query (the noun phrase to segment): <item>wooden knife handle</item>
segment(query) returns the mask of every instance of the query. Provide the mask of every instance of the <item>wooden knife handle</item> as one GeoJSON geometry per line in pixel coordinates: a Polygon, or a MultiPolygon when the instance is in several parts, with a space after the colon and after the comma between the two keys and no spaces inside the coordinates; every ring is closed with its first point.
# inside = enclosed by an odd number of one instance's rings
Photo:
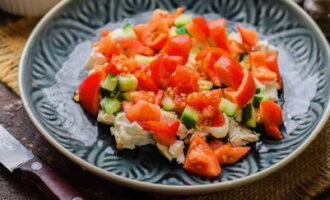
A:
{"type": "Polygon", "coordinates": [[[22,181],[27,182],[32,185],[38,187],[46,196],[47,194],[47,199],[62,200],[88,200],[81,195],[69,184],[58,174],[51,169],[47,164],[37,157],[33,158],[33,159],[19,167],[15,172],[20,173],[20,178],[22,178],[22,181]]]}

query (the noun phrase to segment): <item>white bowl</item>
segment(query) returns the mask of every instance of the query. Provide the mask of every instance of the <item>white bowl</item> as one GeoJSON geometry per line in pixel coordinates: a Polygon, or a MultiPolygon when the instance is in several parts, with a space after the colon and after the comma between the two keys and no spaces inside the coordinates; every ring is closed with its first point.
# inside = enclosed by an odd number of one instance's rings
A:
{"type": "Polygon", "coordinates": [[[0,0],[0,9],[1,9],[9,13],[17,15],[30,16],[40,16],[44,14],[52,7],[61,0],[0,0]]]}

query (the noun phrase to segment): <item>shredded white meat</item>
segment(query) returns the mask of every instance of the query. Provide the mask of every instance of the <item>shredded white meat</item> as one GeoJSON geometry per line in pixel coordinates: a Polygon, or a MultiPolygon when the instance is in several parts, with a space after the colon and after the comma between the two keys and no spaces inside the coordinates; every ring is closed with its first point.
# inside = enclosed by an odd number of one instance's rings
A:
{"type": "Polygon", "coordinates": [[[230,143],[234,146],[243,146],[251,142],[255,142],[259,140],[259,136],[258,135],[253,133],[252,131],[247,128],[243,127],[233,120],[229,120],[231,121],[230,124],[229,136],[228,138],[230,143]]]}
{"type": "Polygon", "coordinates": [[[149,132],[145,131],[138,123],[134,122],[133,123],[129,122],[124,113],[119,113],[116,117],[114,121],[114,127],[111,128],[111,133],[114,135],[118,149],[133,149],[137,146],[141,146],[149,144],[154,144],[155,142],[153,136],[154,135],[149,132]]]}

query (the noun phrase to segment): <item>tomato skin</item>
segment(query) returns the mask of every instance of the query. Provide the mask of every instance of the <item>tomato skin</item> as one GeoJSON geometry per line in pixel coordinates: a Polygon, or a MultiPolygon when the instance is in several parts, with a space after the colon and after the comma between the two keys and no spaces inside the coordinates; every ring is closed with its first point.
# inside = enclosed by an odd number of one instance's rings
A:
{"type": "Polygon", "coordinates": [[[207,22],[204,17],[198,16],[199,17],[195,17],[186,27],[189,33],[195,38],[199,41],[201,41],[203,42],[208,40],[209,34],[209,28],[207,22]]]}
{"type": "Polygon", "coordinates": [[[217,139],[214,139],[208,142],[208,143],[210,147],[214,150],[224,145],[225,145],[225,143],[217,139]]]}
{"type": "Polygon", "coordinates": [[[215,68],[217,72],[217,74],[221,82],[222,83],[227,86],[236,89],[239,87],[242,81],[243,77],[243,70],[239,63],[233,58],[228,56],[221,56],[217,61],[215,65],[215,68]]]}
{"type": "Polygon", "coordinates": [[[177,35],[179,36],[172,37],[166,44],[163,50],[161,51],[164,53],[171,56],[179,56],[183,58],[183,63],[181,64],[185,64],[187,62],[190,52],[191,47],[192,48],[192,38],[186,35],[177,35]]]}
{"type": "Polygon", "coordinates": [[[127,112],[131,109],[134,104],[131,102],[125,101],[122,103],[122,107],[125,113],[127,112]]]}
{"type": "Polygon", "coordinates": [[[252,71],[255,78],[262,82],[265,81],[277,81],[277,79],[278,75],[273,71],[271,71],[268,67],[267,69],[266,57],[266,53],[264,52],[259,51],[255,52],[251,52],[249,57],[250,59],[250,63],[252,67],[252,71]]]}
{"type": "Polygon", "coordinates": [[[118,55],[120,53],[120,49],[110,37],[103,37],[97,44],[97,51],[105,56],[107,60],[111,60],[111,59],[114,55],[118,55]]]}
{"type": "Polygon", "coordinates": [[[134,31],[138,37],[141,42],[146,46],[156,50],[159,49],[163,48],[166,43],[168,40],[168,31],[169,33],[168,27],[164,26],[164,24],[160,22],[150,23],[136,25],[134,28],[134,31]]]}
{"type": "Polygon", "coordinates": [[[261,82],[270,81],[277,81],[277,74],[274,72],[265,67],[258,67],[260,68],[253,69],[253,76],[261,82]]]}
{"type": "Polygon", "coordinates": [[[237,28],[239,32],[240,33],[244,44],[247,44],[250,48],[256,45],[259,40],[259,36],[257,32],[253,30],[249,29],[243,27],[238,25],[237,28]]]}
{"type": "Polygon", "coordinates": [[[197,54],[196,59],[197,61],[201,61],[205,59],[208,54],[211,54],[214,59],[218,59],[222,56],[227,56],[231,55],[227,52],[219,48],[215,47],[210,47],[208,48],[207,48],[203,50],[202,50],[197,54]]]}
{"type": "Polygon", "coordinates": [[[139,54],[147,56],[151,56],[154,54],[154,50],[148,47],[143,45],[139,40],[132,38],[126,38],[118,41],[119,45],[120,44],[122,51],[123,52],[129,57],[134,57],[134,56],[139,54]]]}
{"type": "Polygon", "coordinates": [[[280,71],[279,69],[278,58],[278,53],[276,52],[271,52],[266,54],[266,67],[273,72],[275,72],[277,76],[277,81],[279,85],[279,88],[277,89],[282,89],[283,85],[283,84],[280,71]]]}
{"type": "Polygon", "coordinates": [[[210,33],[210,38],[215,42],[216,46],[228,52],[230,52],[230,48],[229,43],[227,38],[226,29],[226,21],[223,19],[218,19],[208,22],[209,29],[210,33]]]}
{"type": "Polygon", "coordinates": [[[157,105],[160,105],[164,95],[164,91],[162,90],[158,90],[156,94],[154,103],[157,105]]]}
{"type": "Polygon", "coordinates": [[[181,66],[178,66],[176,70],[171,77],[170,85],[174,88],[175,92],[180,93],[190,93],[198,91],[198,84],[199,76],[198,72],[194,69],[190,68],[180,65],[181,66]]]}
{"type": "Polygon", "coordinates": [[[93,116],[97,115],[100,109],[100,104],[99,106],[100,98],[100,86],[104,76],[105,75],[101,72],[95,72],[86,77],[82,82],[79,87],[79,100],[82,107],[85,111],[93,116]]]}
{"type": "Polygon", "coordinates": [[[231,89],[233,88],[228,88],[224,89],[224,96],[233,102],[234,102],[241,108],[243,108],[249,101],[254,95],[256,87],[255,84],[253,77],[250,72],[246,69],[242,71],[244,75],[241,83],[237,90],[231,89]]]}
{"type": "Polygon", "coordinates": [[[125,111],[126,116],[129,121],[131,122],[138,121],[138,122],[145,121],[159,121],[161,116],[160,110],[159,106],[153,104],[145,101],[138,101],[137,103],[125,111]]]}
{"type": "Polygon", "coordinates": [[[113,75],[117,75],[121,73],[117,68],[115,64],[111,62],[107,64],[107,73],[109,73],[113,75]]]}
{"type": "Polygon", "coordinates": [[[149,75],[145,72],[141,70],[135,73],[135,75],[138,80],[138,85],[140,89],[150,91],[158,91],[159,89],[155,82],[153,80],[150,75],[149,75]]]}
{"type": "Polygon", "coordinates": [[[210,146],[198,135],[195,135],[189,146],[189,147],[184,164],[183,168],[189,172],[190,172],[197,175],[208,177],[215,177],[221,174],[221,168],[220,166],[217,158],[210,146]]]}
{"type": "Polygon", "coordinates": [[[217,71],[214,65],[216,61],[216,60],[212,54],[210,53],[208,54],[207,54],[205,58],[202,62],[202,68],[203,70],[206,74],[212,81],[215,86],[221,86],[221,83],[219,78],[217,74],[217,71]]]}
{"type": "Polygon", "coordinates": [[[281,139],[282,137],[282,135],[279,129],[279,127],[282,123],[283,122],[282,111],[281,107],[279,105],[272,101],[262,101],[260,104],[260,116],[263,122],[265,131],[267,135],[276,139],[281,139]]]}
{"type": "Polygon", "coordinates": [[[182,58],[177,56],[160,55],[160,56],[151,63],[150,67],[151,73],[151,77],[152,79],[160,88],[165,89],[167,88],[170,81],[170,78],[172,74],[176,69],[179,64],[182,64],[182,58]]]}
{"type": "Polygon", "coordinates": [[[171,13],[167,11],[159,9],[156,9],[153,13],[153,14],[150,20],[148,21],[151,23],[159,23],[160,20],[164,25],[169,27],[173,25],[175,21],[175,19],[179,16],[184,12],[184,8],[180,7],[179,8],[178,7],[174,13],[171,13]]]}
{"type": "Polygon", "coordinates": [[[170,146],[172,144],[176,141],[176,134],[180,125],[180,123],[177,119],[176,121],[174,121],[169,124],[157,121],[149,121],[139,122],[139,123],[145,130],[153,132],[155,134],[156,140],[159,143],[166,146],[170,146]]]}
{"type": "Polygon", "coordinates": [[[249,147],[234,147],[230,144],[225,144],[217,146],[213,149],[215,154],[219,161],[220,165],[229,164],[233,164],[240,160],[242,158],[249,152],[251,148],[249,147]]]}

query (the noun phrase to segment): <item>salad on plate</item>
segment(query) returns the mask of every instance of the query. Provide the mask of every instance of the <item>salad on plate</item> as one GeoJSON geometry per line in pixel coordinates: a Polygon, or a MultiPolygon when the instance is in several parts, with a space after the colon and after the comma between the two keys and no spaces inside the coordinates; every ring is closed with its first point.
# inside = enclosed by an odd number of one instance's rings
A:
{"type": "Polygon", "coordinates": [[[139,146],[154,145],[168,160],[177,162],[188,172],[205,177],[215,177],[221,175],[221,166],[235,163],[247,155],[251,148],[248,144],[259,141],[260,133],[277,140],[283,138],[279,127],[282,123],[282,110],[278,103],[278,91],[282,89],[282,81],[278,64],[278,53],[276,48],[261,40],[257,32],[239,25],[235,26],[238,31],[228,32],[225,19],[218,19],[207,21],[204,17],[185,14],[183,7],[171,12],[159,9],[154,11],[149,21],[138,25],[127,24],[119,29],[102,31],[100,40],[93,44],[93,49],[86,66],[89,72],[80,85],[74,97],[75,101],[79,102],[84,110],[103,124],[110,125],[110,132],[114,136],[117,149],[134,149],[139,146]]]}

